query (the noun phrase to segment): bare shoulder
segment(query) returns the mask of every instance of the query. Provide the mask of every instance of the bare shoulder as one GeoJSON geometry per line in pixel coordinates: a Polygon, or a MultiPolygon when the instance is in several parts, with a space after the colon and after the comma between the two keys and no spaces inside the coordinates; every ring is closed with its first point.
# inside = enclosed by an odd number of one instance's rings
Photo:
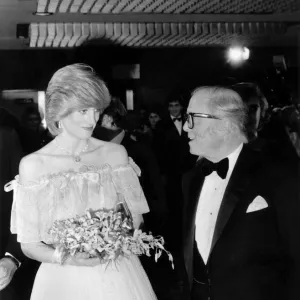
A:
{"type": "Polygon", "coordinates": [[[20,183],[24,184],[36,181],[40,176],[41,172],[43,168],[43,161],[40,156],[35,153],[32,153],[22,158],[22,159],[19,165],[19,169],[20,183]]]}
{"type": "Polygon", "coordinates": [[[105,158],[105,163],[107,163],[113,167],[119,165],[127,164],[128,162],[128,155],[126,149],[122,145],[110,142],[99,141],[100,143],[97,152],[98,155],[105,158]]]}
{"type": "Polygon", "coordinates": [[[128,155],[126,149],[121,145],[113,143],[108,143],[105,147],[104,151],[106,158],[106,162],[113,167],[116,166],[121,165],[128,164],[128,155]]]}

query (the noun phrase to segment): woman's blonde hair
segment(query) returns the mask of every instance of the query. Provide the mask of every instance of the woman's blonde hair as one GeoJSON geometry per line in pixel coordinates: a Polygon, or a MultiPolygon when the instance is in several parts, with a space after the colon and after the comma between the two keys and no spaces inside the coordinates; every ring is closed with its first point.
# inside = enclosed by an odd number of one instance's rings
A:
{"type": "Polygon", "coordinates": [[[103,110],[109,105],[111,98],[107,87],[103,80],[98,77],[90,66],[83,64],[72,64],[64,67],[55,72],[48,85],[46,92],[45,115],[47,125],[51,134],[55,136],[60,132],[58,125],[59,121],[73,112],[92,107],[103,110]]]}

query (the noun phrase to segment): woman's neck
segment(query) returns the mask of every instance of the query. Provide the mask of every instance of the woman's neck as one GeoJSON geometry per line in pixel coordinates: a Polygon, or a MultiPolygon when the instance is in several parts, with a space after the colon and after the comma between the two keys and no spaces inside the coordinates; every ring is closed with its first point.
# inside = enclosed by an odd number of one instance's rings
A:
{"type": "Polygon", "coordinates": [[[80,139],[67,135],[59,134],[55,139],[56,142],[59,148],[64,150],[70,154],[75,155],[73,154],[77,154],[85,149],[86,152],[87,148],[89,141],[89,139],[80,139]]]}

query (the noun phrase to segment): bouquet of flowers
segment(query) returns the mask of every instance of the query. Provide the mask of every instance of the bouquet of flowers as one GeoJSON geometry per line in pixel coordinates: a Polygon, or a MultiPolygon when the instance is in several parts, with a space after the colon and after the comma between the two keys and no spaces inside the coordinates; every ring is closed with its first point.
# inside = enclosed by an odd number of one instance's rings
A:
{"type": "Polygon", "coordinates": [[[88,253],[90,257],[98,257],[102,260],[108,263],[116,261],[119,256],[127,256],[131,254],[151,256],[151,250],[155,251],[155,262],[160,257],[163,251],[167,254],[172,265],[172,269],[174,267],[172,254],[164,248],[164,240],[162,236],[154,237],[151,233],[147,234],[141,230],[133,228],[132,218],[125,202],[119,204],[112,210],[103,209],[95,211],[87,210],[85,215],[67,219],[55,221],[53,225],[49,230],[49,234],[52,236],[56,250],[59,254],[58,259],[62,265],[67,255],[74,255],[78,253],[88,253]]]}

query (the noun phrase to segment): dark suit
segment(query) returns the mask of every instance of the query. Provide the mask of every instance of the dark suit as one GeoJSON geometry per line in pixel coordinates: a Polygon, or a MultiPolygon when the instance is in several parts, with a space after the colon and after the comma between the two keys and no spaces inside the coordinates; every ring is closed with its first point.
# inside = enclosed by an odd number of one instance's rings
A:
{"type": "Polygon", "coordinates": [[[7,246],[6,251],[15,257],[21,264],[21,265],[15,273],[13,278],[11,282],[4,290],[0,292],[0,300],[29,300],[31,293],[36,273],[40,265],[39,261],[32,260],[26,257],[23,253],[21,249],[20,243],[17,242],[17,237],[15,234],[11,235],[7,246]]]}
{"type": "MultiPolygon", "coordinates": [[[[181,136],[179,133],[174,122],[170,116],[165,120],[163,127],[164,133],[164,147],[165,159],[164,172],[167,174],[177,175],[181,175],[191,167],[191,155],[189,151],[188,138],[187,133],[182,129],[181,136]]],[[[182,126],[183,128],[184,123],[183,114],[182,117],[182,126]]]]}
{"type": "Polygon", "coordinates": [[[18,168],[20,160],[22,156],[22,151],[17,134],[12,128],[8,127],[0,126],[0,187],[1,185],[0,194],[0,234],[1,238],[0,243],[1,254],[0,259],[7,252],[14,256],[21,263],[21,267],[17,270],[13,279],[9,285],[0,292],[0,300],[24,300],[29,299],[34,279],[39,263],[36,262],[25,257],[19,244],[16,239],[16,235],[12,235],[10,232],[10,219],[13,193],[6,193],[4,190],[4,185],[15,177],[18,173],[18,168]]]}
{"type": "Polygon", "coordinates": [[[12,203],[12,193],[6,193],[4,190],[4,185],[13,179],[18,173],[18,168],[19,164],[22,154],[20,143],[16,131],[10,127],[0,126],[0,192],[0,258],[4,255],[10,235],[10,215],[12,203]]]}
{"type": "MultiPolygon", "coordinates": [[[[186,132],[182,129],[181,136],[179,133],[170,115],[164,122],[164,143],[161,148],[164,152],[164,166],[162,171],[165,177],[166,187],[166,191],[169,213],[170,211],[170,219],[167,225],[166,234],[166,239],[169,249],[174,253],[179,253],[181,248],[181,237],[177,234],[181,231],[182,203],[182,193],[181,182],[183,173],[190,169],[193,165],[192,156],[189,151],[188,137],[186,132]]],[[[182,118],[182,128],[184,124],[183,115],[182,118]]]]}
{"type": "Polygon", "coordinates": [[[206,299],[219,300],[277,300],[300,299],[300,214],[299,181],[298,169],[284,165],[269,164],[266,158],[244,145],[234,168],[223,198],[217,219],[210,253],[207,264],[205,265],[198,251],[195,240],[195,220],[198,201],[204,179],[201,170],[201,163],[183,177],[183,190],[185,202],[184,208],[183,235],[184,258],[188,279],[189,287],[193,289],[194,299],[202,300],[206,299]],[[261,196],[266,200],[268,207],[254,212],[246,213],[248,207],[257,196],[261,196]],[[195,279],[203,283],[196,283],[195,279]]]}

